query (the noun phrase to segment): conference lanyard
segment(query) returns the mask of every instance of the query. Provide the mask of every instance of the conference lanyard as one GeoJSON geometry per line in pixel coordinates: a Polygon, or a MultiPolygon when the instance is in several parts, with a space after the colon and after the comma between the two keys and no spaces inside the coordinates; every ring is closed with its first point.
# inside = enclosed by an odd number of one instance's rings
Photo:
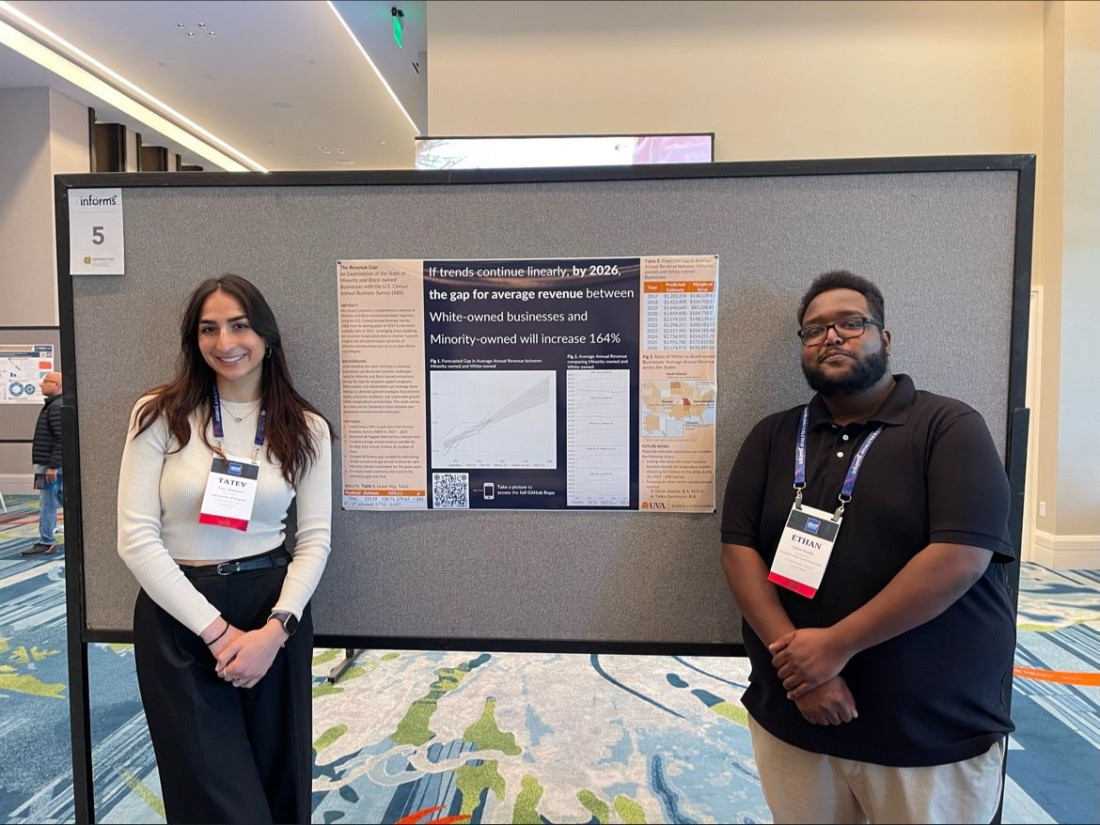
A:
{"type": "MultiPolygon", "coordinates": [[[[223,422],[219,395],[216,385],[211,385],[211,392],[214,436],[220,450],[224,437],[223,422]]],[[[258,460],[260,449],[263,445],[265,437],[266,417],[266,408],[261,406],[257,425],[252,458],[253,463],[258,460]]]]}
{"type": "Polygon", "coordinates": [[[845,507],[851,500],[854,486],[867,451],[883,429],[881,425],[868,436],[852,458],[839,495],[839,505],[833,514],[802,504],[802,497],[806,482],[808,415],[808,405],[802,411],[795,454],[795,500],[779,540],[767,580],[811,600],[818,591],[839,532],[845,507]]]}
{"type": "MultiPolygon", "coordinates": [[[[856,480],[867,452],[884,428],[881,424],[864,441],[852,458],[838,497],[839,504],[833,519],[838,521],[843,514],[845,507],[851,500],[856,480]]],[[[807,405],[802,412],[796,445],[795,458],[794,488],[796,492],[795,507],[801,509],[802,504],[802,492],[806,485],[807,442],[809,413],[807,405]]]]}
{"type": "Polygon", "coordinates": [[[243,531],[247,531],[251,518],[258,486],[259,468],[258,456],[264,441],[266,411],[261,405],[251,461],[225,454],[222,444],[224,435],[220,398],[216,386],[211,386],[211,393],[214,436],[218,444],[219,455],[213,457],[199,516],[199,523],[243,531]]]}

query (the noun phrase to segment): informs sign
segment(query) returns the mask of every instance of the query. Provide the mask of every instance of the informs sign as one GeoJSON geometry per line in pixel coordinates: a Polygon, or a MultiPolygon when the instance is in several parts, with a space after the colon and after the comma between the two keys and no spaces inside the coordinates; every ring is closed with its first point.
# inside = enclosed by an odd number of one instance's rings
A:
{"type": "Polygon", "coordinates": [[[124,275],[124,245],[122,196],[120,188],[108,189],[73,189],[68,192],[70,245],[70,275],[124,275]]]}

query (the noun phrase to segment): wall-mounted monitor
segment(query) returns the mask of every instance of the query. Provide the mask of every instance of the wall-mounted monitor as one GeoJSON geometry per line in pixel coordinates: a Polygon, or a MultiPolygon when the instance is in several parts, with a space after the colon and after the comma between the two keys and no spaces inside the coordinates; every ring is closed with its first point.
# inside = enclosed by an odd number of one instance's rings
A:
{"type": "Polygon", "coordinates": [[[416,152],[415,165],[416,169],[463,169],[590,166],[712,162],[714,158],[714,133],[685,133],[678,134],[499,137],[424,137],[415,139],[416,152]]]}

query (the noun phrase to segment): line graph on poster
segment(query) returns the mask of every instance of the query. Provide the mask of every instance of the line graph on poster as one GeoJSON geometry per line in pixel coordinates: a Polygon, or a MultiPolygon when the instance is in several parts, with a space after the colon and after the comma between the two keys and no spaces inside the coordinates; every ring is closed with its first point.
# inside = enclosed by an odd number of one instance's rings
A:
{"type": "Polygon", "coordinates": [[[540,370],[490,370],[480,371],[436,370],[430,372],[431,465],[433,469],[557,469],[556,409],[557,405],[556,372],[540,370]]]}

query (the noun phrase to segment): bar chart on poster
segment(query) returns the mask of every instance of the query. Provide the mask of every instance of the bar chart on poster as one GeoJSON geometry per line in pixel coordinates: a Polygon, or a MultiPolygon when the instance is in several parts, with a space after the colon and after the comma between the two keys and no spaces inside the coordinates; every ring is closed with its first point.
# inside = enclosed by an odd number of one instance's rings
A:
{"type": "Polygon", "coordinates": [[[598,370],[576,370],[567,372],[567,505],[578,507],[623,507],[629,505],[631,484],[630,473],[631,454],[629,404],[631,388],[629,371],[623,370],[598,370]]]}

